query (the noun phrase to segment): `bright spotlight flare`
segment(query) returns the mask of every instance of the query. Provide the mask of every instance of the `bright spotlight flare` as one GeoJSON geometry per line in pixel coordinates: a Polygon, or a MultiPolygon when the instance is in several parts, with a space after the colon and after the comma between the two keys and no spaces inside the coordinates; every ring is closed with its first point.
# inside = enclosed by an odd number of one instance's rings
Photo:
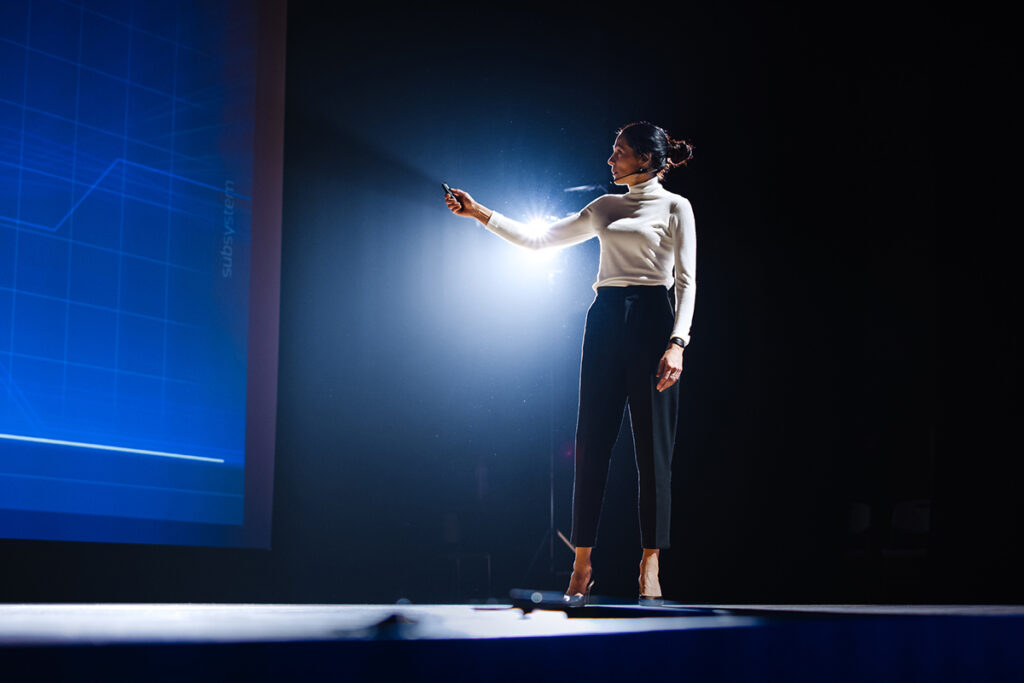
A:
{"type": "Polygon", "coordinates": [[[525,224],[532,235],[541,235],[547,232],[551,223],[559,219],[554,216],[549,216],[545,217],[535,217],[528,220],[525,224]]]}
{"type": "MultiPolygon", "coordinates": [[[[547,264],[558,258],[559,249],[549,249],[547,250],[524,250],[517,255],[520,259],[524,258],[529,264],[536,265],[547,264]]],[[[541,235],[547,232],[553,222],[559,219],[555,216],[537,216],[535,215],[527,220],[525,224],[528,230],[534,235],[541,235]]]]}
{"type": "Polygon", "coordinates": [[[584,185],[569,187],[564,189],[564,192],[579,192],[602,191],[606,189],[608,185],[594,184],[589,185],[584,185]]]}

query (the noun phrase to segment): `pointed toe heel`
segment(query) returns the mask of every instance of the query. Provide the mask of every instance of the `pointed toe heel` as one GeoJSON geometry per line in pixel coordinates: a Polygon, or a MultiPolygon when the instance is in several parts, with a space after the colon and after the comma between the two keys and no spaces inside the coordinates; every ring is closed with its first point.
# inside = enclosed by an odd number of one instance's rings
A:
{"type": "Polygon", "coordinates": [[[581,607],[586,605],[589,601],[591,591],[595,583],[592,578],[583,594],[578,593],[571,595],[567,593],[563,594],[563,602],[566,607],[581,607]]]}

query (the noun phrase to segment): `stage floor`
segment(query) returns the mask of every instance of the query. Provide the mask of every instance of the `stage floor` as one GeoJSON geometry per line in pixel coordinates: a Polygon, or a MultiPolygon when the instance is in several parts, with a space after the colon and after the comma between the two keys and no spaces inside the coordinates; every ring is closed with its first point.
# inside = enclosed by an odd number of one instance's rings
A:
{"type": "Polygon", "coordinates": [[[567,612],[536,609],[527,613],[510,605],[143,604],[0,604],[0,670],[31,672],[31,680],[177,681],[228,680],[481,680],[562,679],[575,676],[593,680],[623,680],[650,666],[661,679],[729,681],[1024,681],[1024,605],[677,605],[654,607],[605,603],[567,612]]]}
{"type": "Polygon", "coordinates": [[[107,604],[0,604],[0,646],[37,646],[184,643],[222,643],[401,639],[408,640],[498,638],[614,634],[762,626],[782,618],[812,620],[857,616],[899,616],[1024,617],[1024,605],[688,605],[653,607],[608,603],[568,612],[539,609],[526,613],[509,605],[188,604],[107,604]]]}
{"type": "Polygon", "coordinates": [[[69,645],[92,644],[274,642],[388,639],[464,639],[613,634],[692,629],[748,627],[758,625],[763,620],[752,616],[734,616],[725,611],[711,616],[679,616],[678,609],[633,607],[629,611],[636,616],[603,616],[600,612],[615,609],[620,614],[624,607],[608,605],[585,608],[593,617],[569,618],[566,612],[536,609],[528,614],[509,605],[357,605],[282,604],[0,604],[0,645],[69,645]]]}

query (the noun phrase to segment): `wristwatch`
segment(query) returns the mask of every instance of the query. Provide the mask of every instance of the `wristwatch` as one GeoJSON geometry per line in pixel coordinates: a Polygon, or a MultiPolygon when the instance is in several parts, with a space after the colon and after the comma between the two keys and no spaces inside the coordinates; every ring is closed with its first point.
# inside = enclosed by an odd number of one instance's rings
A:
{"type": "Polygon", "coordinates": [[[681,337],[672,337],[670,340],[670,344],[675,344],[685,349],[686,344],[681,337]]]}

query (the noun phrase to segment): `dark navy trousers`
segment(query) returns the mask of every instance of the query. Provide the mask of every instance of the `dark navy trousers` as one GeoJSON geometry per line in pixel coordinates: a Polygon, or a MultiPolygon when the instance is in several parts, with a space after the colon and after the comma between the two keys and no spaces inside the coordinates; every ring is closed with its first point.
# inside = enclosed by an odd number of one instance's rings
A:
{"type": "Polygon", "coordinates": [[[678,409],[678,382],[663,392],[658,392],[656,374],[660,360],[669,342],[674,321],[674,305],[668,289],[663,286],[628,286],[624,287],[599,287],[586,319],[581,366],[579,407],[576,438],[571,542],[576,546],[590,547],[595,545],[612,449],[618,435],[624,409],[628,401],[638,473],[638,505],[642,547],[647,548],[667,548],[670,544],[671,468],[678,409]]]}

